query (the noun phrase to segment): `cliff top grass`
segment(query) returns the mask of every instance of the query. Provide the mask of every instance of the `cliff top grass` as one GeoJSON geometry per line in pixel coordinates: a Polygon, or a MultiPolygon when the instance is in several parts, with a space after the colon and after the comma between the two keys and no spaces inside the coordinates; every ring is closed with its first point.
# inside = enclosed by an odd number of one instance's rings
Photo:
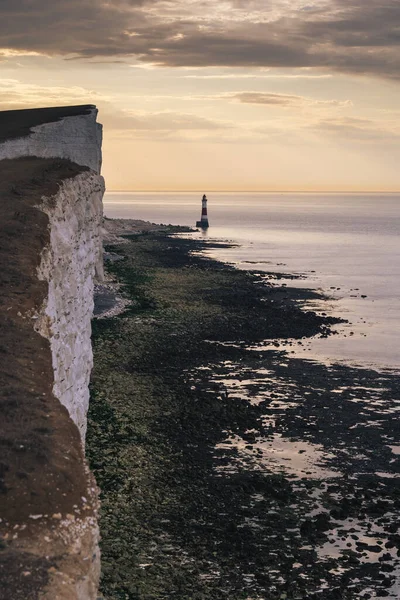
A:
{"type": "Polygon", "coordinates": [[[0,143],[8,140],[28,136],[31,132],[32,128],[42,124],[54,122],[64,118],[69,117],[89,114],[91,110],[97,108],[93,105],[80,105],[78,106],[54,107],[44,108],[0,111],[0,143]]]}

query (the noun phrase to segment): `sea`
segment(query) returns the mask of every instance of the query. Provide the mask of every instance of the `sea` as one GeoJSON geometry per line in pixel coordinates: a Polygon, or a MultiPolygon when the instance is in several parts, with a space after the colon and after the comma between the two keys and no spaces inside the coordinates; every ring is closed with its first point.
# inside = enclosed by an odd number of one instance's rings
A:
{"type": "MultiPolygon", "coordinates": [[[[215,192],[208,194],[208,212],[210,227],[207,231],[191,234],[211,242],[230,241],[233,247],[210,248],[205,253],[239,268],[257,272],[283,273],[280,284],[318,290],[328,298],[323,301],[308,301],[307,306],[311,309],[347,320],[334,328],[339,334],[324,338],[317,337],[291,347],[291,352],[305,359],[332,364],[336,363],[383,371],[400,372],[400,194],[275,193],[215,192]]],[[[187,192],[107,192],[104,200],[105,216],[112,218],[142,219],[156,223],[193,226],[200,217],[202,193],[187,192]]]]}

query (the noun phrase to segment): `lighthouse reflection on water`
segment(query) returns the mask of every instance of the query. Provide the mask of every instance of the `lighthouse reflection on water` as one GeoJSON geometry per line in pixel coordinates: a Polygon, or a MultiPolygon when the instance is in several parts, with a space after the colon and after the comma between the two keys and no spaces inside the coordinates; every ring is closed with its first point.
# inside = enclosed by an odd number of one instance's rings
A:
{"type": "Polygon", "coordinates": [[[206,233],[208,228],[209,228],[209,224],[207,210],[207,198],[205,194],[204,193],[202,200],[202,207],[201,220],[196,222],[196,227],[200,227],[204,233],[206,233]]]}

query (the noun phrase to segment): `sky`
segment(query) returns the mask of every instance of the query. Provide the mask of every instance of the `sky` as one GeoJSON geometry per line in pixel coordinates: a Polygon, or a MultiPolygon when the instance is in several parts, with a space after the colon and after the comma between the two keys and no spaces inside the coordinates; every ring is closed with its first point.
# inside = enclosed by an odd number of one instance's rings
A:
{"type": "Polygon", "coordinates": [[[291,191],[400,191],[400,0],[67,0],[0,0],[0,110],[76,104],[97,104],[100,122],[104,125],[103,170],[108,190],[291,191]]]}

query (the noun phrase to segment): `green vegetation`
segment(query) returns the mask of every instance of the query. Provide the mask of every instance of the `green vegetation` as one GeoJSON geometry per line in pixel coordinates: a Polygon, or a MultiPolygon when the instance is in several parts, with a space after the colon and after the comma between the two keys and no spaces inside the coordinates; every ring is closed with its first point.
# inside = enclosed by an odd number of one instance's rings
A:
{"type": "MultiPolygon", "coordinates": [[[[293,560],[304,540],[292,536],[290,553],[284,538],[296,525],[297,517],[290,505],[294,498],[290,478],[253,467],[255,458],[240,459],[236,447],[215,448],[231,434],[248,440],[250,449],[255,430],[258,436],[268,434],[262,418],[264,406],[251,404],[246,397],[228,396],[222,382],[212,382],[213,370],[226,361],[234,361],[247,370],[263,362],[258,353],[246,350],[243,342],[252,343],[268,338],[296,336],[326,331],[330,320],[300,310],[297,305],[298,291],[283,290],[267,285],[255,285],[261,278],[201,257],[195,252],[203,247],[200,242],[154,234],[131,237],[130,244],[106,248],[123,254],[126,258],[107,267],[122,281],[133,304],[122,316],[93,322],[94,366],[87,444],[87,454],[101,490],[102,591],[107,599],[150,600],[154,599],[201,600],[302,597],[285,595],[288,587],[295,593],[299,588],[292,572],[293,560]],[[274,581],[273,570],[278,560],[288,575],[284,586],[274,581]],[[269,516],[271,506],[279,513],[279,519],[269,516]]],[[[319,536],[318,530],[306,533],[307,540],[319,536]]]]}

